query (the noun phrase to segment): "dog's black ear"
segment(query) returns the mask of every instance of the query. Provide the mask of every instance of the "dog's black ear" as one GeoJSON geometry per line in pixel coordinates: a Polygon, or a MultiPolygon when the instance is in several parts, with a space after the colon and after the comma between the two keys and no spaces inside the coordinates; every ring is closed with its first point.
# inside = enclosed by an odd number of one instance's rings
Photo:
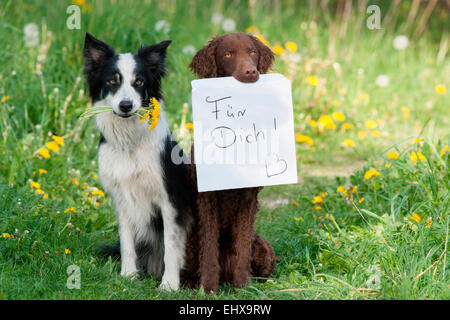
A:
{"type": "Polygon", "coordinates": [[[218,70],[216,62],[216,49],[218,45],[223,38],[223,36],[218,36],[211,40],[209,43],[196,53],[189,65],[190,69],[201,77],[204,78],[212,78],[218,76],[218,70]]]}
{"type": "Polygon", "coordinates": [[[90,34],[86,32],[85,42],[83,51],[83,55],[85,60],[85,69],[88,70],[100,66],[104,62],[106,58],[113,57],[115,53],[113,47],[104,42],[100,41],[90,34]]]}
{"type": "Polygon", "coordinates": [[[164,76],[166,70],[164,61],[166,56],[168,46],[171,44],[172,40],[166,40],[154,45],[142,47],[138,50],[138,57],[142,59],[147,67],[149,68],[152,73],[156,73],[160,77],[164,76]]]}

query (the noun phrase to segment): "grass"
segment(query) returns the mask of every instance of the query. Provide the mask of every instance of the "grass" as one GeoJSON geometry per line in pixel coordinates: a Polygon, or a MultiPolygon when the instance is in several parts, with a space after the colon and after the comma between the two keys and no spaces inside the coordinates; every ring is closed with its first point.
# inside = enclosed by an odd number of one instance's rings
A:
{"type": "Polygon", "coordinates": [[[419,33],[423,8],[410,23],[408,8],[397,7],[389,1],[381,1],[383,16],[381,30],[368,30],[365,26],[366,13],[353,9],[345,20],[318,6],[300,7],[292,0],[273,6],[268,3],[210,1],[150,1],[135,8],[134,3],[119,2],[111,6],[108,1],[88,2],[83,7],[80,30],[66,29],[66,8],[71,2],[60,1],[49,6],[46,1],[6,1],[0,12],[0,34],[4,44],[0,49],[1,79],[0,102],[1,155],[0,172],[0,298],[19,299],[450,299],[449,261],[447,257],[449,228],[449,152],[444,149],[449,142],[448,94],[437,93],[437,84],[449,89],[448,13],[435,8],[424,31],[419,33]],[[158,291],[159,280],[149,275],[134,281],[120,277],[120,266],[116,261],[100,259],[95,253],[98,245],[117,240],[117,225],[109,197],[102,195],[97,175],[96,152],[98,133],[92,120],[79,121],[79,117],[89,104],[82,74],[81,50],[86,30],[113,45],[120,51],[136,51],[139,46],[170,38],[174,41],[168,53],[168,73],[163,85],[166,101],[165,108],[174,131],[185,146],[189,145],[191,133],[183,129],[183,123],[190,120],[190,81],[195,78],[186,67],[193,55],[182,52],[185,46],[192,45],[198,50],[213,36],[224,31],[210,20],[215,11],[236,21],[236,30],[243,31],[254,25],[275,50],[277,45],[284,47],[284,53],[277,55],[274,70],[292,79],[300,183],[296,185],[268,187],[262,191],[263,206],[257,221],[257,230],[273,244],[278,261],[274,274],[267,282],[254,281],[242,290],[223,285],[218,296],[205,295],[201,290],[158,291]],[[40,46],[28,48],[23,43],[23,27],[31,21],[39,26],[40,46]],[[81,290],[67,289],[67,268],[74,263],[81,269],[81,290]],[[64,144],[46,160],[36,153],[56,136],[64,138],[64,144]],[[400,52],[392,47],[393,38],[404,33],[411,39],[408,48],[400,52]],[[155,23],[163,18],[171,25],[168,35],[154,30],[155,23]],[[390,81],[387,87],[376,86],[375,79],[382,74],[388,75],[390,81]],[[295,54],[285,48],[287,40],[299,45],[295,54]],[[380,174],[367,179],[363,178],[370,169],[380,174]],[[398,152],[398,159],[389,159],[388,152],[398,152]],[[272,201],[285,200],[283,205],[271,206],[272,201]],[[29,181],[39,182],[32,188],[29,181]],[[349,138],[353,143],[342,144],[349,138]]]}

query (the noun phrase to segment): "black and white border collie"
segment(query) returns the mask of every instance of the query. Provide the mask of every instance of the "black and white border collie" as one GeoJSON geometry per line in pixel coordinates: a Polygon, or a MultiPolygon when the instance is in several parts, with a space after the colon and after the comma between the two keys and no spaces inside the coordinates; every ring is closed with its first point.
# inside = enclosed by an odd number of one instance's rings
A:
{"type": "Polygon", "coordinates": [[[161,79],[165,73],[165,61],[166,51],[171,41],[164,41],[154,45],[141,47],[137,54],[116,54],[111,46],[86,33],[85,43],[83,52],[85,64],[84,70],[87,80],[90,94],[94,106],[110,106],[114,110],[96,115],[96,122],[101,134],[98,153],[99,175],[104,188],[113,200],[119,227],[121,266],[121,275],[135,277],[139,269],[162,277],[160,289],[177,290],[180,284],[180,272],[184,266],[185,244],[191,219],[190,200],[187,178],[186,160],[179,165],[174,164],[171,158],[172,151],[178,146],[172,138],[170,129],[162,109],[156,127],[149,132],[147,122],[140,122],[138,116],[134,114],[139,108],[148,106],[150,97],[155,97],[162,104],[161,79]]]}

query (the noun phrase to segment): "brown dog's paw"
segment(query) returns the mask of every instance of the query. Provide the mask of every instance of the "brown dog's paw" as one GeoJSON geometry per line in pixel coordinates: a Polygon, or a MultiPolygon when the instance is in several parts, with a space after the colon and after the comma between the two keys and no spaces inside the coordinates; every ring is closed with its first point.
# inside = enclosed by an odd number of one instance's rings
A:
{"type": "Polygon", "coordinates": [[[250,283],[250,274],[247,272],[241,272],[239,273],[234,275],[233,284],[236,288],[242,288],[248,284],[250,283]]]}

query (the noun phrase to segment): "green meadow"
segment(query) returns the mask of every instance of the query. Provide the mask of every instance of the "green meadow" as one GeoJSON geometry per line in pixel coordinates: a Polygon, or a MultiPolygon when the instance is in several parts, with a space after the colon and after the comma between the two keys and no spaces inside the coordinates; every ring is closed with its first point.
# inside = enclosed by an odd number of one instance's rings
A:
{"type": "Polygon", "coordinates": [[[291,0],[207,1],[150,1],[73,1],[80,9],[80,29],[69,29],[67,25],[69,1],[45,1],[3,0],[0,9],[0,132],[0,299],[450,299],[450,275],[448,254],[450,201],[449,168],[450,23],[448,1],[303,1],[291,0]],[[114,46],[117,52],[136,52],[139,47],[171,38],[167,59],[168,72],[163,82],[165,109],[174,134],[187,151],[192,140],[191,91],[190,81],[196,78],[187,67],[194,54],[214,36],[228,32],[249,32],[266,42],[277,55],[272,72],[281,73],[292,81],[299,184],[265,187],[260,196],[262,206],[256,224],[258,230],[273,246],[277,259],[276,272],[268,279],[255,279],[243,289],[222,285],[217,296],[207,295],[200,289],[182,289],[177,292],[158,291],[159,279],[148,275],[133,281],[120,276],[120,262],[96,255],[99,245],[118,241],[117,223],[109,196],[103,193],[98,175],[96,155],[99,136],[93,119],[80,120],[79,116],[91,105],[83,76],[82,50],[86,31],[114,46]],[[71,289],[66,285],[73,273],[68,268],[72,265],[79,267],[81,289],[71,289]],[[365,11],[372,3],[380,7],[379,29],[373,12],[365,11]]]}

